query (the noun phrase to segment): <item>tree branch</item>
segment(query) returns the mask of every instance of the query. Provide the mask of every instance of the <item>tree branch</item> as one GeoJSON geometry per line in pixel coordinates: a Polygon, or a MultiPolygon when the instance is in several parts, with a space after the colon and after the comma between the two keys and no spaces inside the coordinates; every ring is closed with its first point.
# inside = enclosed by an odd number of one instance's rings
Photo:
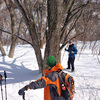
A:
{"type": "Polygon", "coordinates": [[[71,40],[81,35],[83,35],[84,31],[83,33],[80,33],[71,38],[63,44],[60,48],[61,51],[63,47],[71,40]]]}
{"type": "Polygon", "coordinates": [[[64,34],[66,28],[68,24],[77,13],[79,13],[80,9],[72,15],[66,22],[67,23],[63,26],[62,31],[62,33],[60,37],[61,41],[64,34]]]}
{"type": "Polygon", "coordinates": [[[18,0],[15,0],[15,1],[17,4],[19,8],[22,13],[26,23],[28,24],[29,20],[29,18],[28,18],[26,13],[24,9],[18,0]]]}
{"type": "Polygon", "coordinates": [[[35,0],[34,4],[32,6],[32,10],[33,8],[37,2],[37,0],[35,0]]]}
{"type": "Polygon", "coordinates": [[[60,35],[60,39],[61,41],[64,34],[65,28],[67,26],[69,19],[69,18],[71,14],[71,9],[74,4],[75,0],[73,0],[68,10],[66,19],[64,23],[64,25],[61,30],[62,32],[61,37],[60,35]]]}
{"type": "Polygon", "coordinates": [[[15,36],[24,41],[31,45],[33,48],[33,44],[30,42],[24,39],[16,34],[11,33],[7,31],[0,29],[0,31],[7,33],[13,36],[15,36]]]}
{"type": "Polygon", "coordinates": [[[82,10],[79,15],[76,19],[74,23],[69,31],[65,37],[64,42],[66,41],[68,36],[72,30],[73,30],[75,26],[77,21],[81,15],[82,14],[82,10]]]}
{"type": "Polygon", "coordinates": [[[87,3],[80,6],[72,10],[71,13],[80,8],[82,9],[83,7],[87,6],[88,3],[89,5],[89,0],[87,3]]]}
{"type": "MultiPolygon", "coordinates": [[[[71,8],[69,8],[69,10],[68,10],[68,14],[66,18],[63,28],[62,28],[62,33],[61,36],[60,36],[61,38],[60,39],[62,39],[63,36],[65,31],[65,29],[68,24],[73,17],[81,10],[82,10],[84,7],[87,6],[87,4],[89,4],[89,1],[86,4],[84,4],[74,9],[71,11],[71,8]],[[75,12],[74,14],[71,13],[75,12]],[[71,14],[73,15],[70,17],[71,14]],[[76,11],[77,9],[78,11],[76,11]],[[76,12],[75,11],[76,11],[76,12]],[[70,17],[70,18],[69,17],[70,17]]],[[[72,6],[74,2],[72,3],[72,6]]]]}

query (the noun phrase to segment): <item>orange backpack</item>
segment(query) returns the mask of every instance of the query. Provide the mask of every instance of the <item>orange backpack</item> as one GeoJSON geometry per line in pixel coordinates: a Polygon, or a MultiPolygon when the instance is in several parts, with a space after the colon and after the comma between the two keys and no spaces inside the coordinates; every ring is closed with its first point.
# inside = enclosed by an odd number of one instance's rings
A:
{"type": "Polygon", "coordinates": [[[61,97],[62,95],[65,99],[66,100],[73,100],[74,95],[75,91],[75,89],[74,78],[68,74],[63,72],[64,71],[59,71],[61,72],[58,72],[60,80],[61,86],[61,97]]]}

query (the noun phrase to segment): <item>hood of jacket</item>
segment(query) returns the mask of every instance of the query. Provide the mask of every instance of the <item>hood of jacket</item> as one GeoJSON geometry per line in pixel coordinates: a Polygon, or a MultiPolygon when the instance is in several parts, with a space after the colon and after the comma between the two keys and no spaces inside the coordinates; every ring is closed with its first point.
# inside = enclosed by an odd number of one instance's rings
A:
{"type": "Polygon", "coordinates": [[[56,64],[56,65],[49,70],[48,69],[44,70],[45,75],[49,74],[50,72],[62,70],[63,68],[61,64],[59,63],[56,64]]]}

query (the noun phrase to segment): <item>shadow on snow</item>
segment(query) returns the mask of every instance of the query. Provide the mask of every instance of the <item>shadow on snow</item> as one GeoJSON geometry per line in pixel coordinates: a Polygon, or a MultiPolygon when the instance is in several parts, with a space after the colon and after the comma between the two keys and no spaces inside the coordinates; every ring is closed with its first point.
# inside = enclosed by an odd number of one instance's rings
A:
{"type": "Polygon", "coordinates": [[[39,70],[31,70],[27,68],[23,65],[23,62],[21,62],[21,65],[19,65],[15,64],[17,58],[23,57],[21,56],[16,58],[11,62],[13,63],[9,63],[5,61],[5,57],[2,57],[2,62],[0,62],[1,66],[0,64],[0,73],[3,77],[4,75],[4,71],[6,71],[7,75],[7,84],[16,83],[22,82],[25,81],[37,80],[38,79],[41,77],[41,74],[39,74],[39,70]]]}

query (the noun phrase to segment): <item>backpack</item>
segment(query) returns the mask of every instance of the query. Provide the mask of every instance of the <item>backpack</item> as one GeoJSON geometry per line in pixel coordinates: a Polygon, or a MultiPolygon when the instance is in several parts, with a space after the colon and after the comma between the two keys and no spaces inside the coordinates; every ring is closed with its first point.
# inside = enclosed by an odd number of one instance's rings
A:
{"type": "MultiPolygon", "coordinates": [[[[75,46],[76,50],[75,54],[77,54],[78,51],[76,47],[75,46]]],[[[74,51],[74,47],[72,47],[73,52],[74,51]]]]}
{"type": "Polygon", "coordinates": [[[68,74],[63,72],[64,71],[59,71],[61,72],[58,72],[60,80],[61,86],[61,97],[62,95],[65,99],[66,100],[73,100],[74,95],[75,91],[74,78],[68,74]]]}

